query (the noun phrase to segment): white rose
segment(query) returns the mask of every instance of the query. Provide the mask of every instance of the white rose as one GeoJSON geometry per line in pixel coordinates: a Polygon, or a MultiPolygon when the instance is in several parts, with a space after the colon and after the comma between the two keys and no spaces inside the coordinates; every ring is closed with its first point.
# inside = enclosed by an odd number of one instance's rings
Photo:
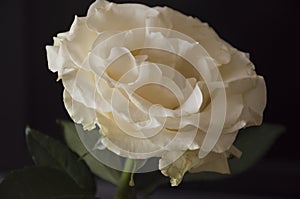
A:
{"type": "Polygon", "coordinates": [[[98,0],[89,7],[87,17],[76,17],[71,27],[70,31],[58,34],[54,39],[54,46],[46,46],[49,69],[57,73],[64,86],[64,102],[67,110],[74,122],[82,124],[85,130],[91,130],[99,126],[103,137],[102,142],[104,146],[120,156],[137,159],[145,159],[153,157],[161,157],[159,168],[165,176],[170,176],[172,185],[178,185],[186,171],[196,172],[205,171],[214,171],[228,174],[227,153],[240,154],[232,145],[239,130],[248,126],[261,124],[263,112],[266,104],[266,89],[263,77],[256,75],[253,64],[249,60],[248,54],[239,51],[218,37],[214,30],[206,24],[195,18],[186,16],[167,7],[156,7],[152,8],[138,4],[115,4],[102,0],[98,0]]]}

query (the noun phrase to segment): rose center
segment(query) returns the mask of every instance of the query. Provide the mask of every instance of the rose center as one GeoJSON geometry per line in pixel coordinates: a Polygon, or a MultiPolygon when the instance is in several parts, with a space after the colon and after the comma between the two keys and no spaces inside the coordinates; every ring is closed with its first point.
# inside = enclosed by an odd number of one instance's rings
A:
{"type": "Polygon", "coordinates": [[[159,104],[166,108],[170,109],[174,109],[179,106],[179,103],[176,96],[167,88],[161,85],[155,84],[147,84],[137,89],[135,92],[137,94],[153,104],[159,104]]]}

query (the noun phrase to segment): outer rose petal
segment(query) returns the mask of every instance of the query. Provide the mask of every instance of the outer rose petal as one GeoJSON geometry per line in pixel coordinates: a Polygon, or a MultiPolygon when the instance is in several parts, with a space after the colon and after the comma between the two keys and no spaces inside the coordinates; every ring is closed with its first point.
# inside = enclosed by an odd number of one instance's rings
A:
{"type": "Polygon", "coordinates": [[[102,0],[98,0],[92,4],[89,10],[88,15],[88,26],[97,32],[101,32],[107,30],[126,30],[143,27],[150,26],[157,26],[168,27],[167,22],[161,16],[159,12],[154,9],[144,5],[140,4],[118,4],[112,3],[102,0]],[[111,23],[112,20],[115,23],[111,23]]]}
{"type": "MultiPolygon", "coordinates": [[[[196,128],[190,128],[185,130],[181,130],[181,132],[176,134],[174,131],[163,129],[153,136],[146,139],[140,138],[136,136],[130,135],[131,132],[124,132],[114,121],[113,117],[107,118],[101,114],[97,114],[98,121],[101,121],[101,132],[103,136],[102,142],[108,149],[121,156],[136,159],[146,159],[152,157],[159,157],[163,154],[165,150],[170,150],[170,151],[178,149],[184,151],[192,145],[193,139],[197,130],[196,128]]],[[[144,130],[139,132],[132,132],[137,134],[139,133],[143,134],[144,130]]]]}
{"type": "Polygon", "coordinates": [[[69,55],[68,54],[65,45],[62,45],[61,39],[55,37],[53,38],[54,42],[54,45],[52,46],[46,46],[47,55],[48,65],[49,69],[53,72],[58,72],[58,77],[60,77],[62,73],[63,67],[67,65],[71,62],[68,58],[69,55]]]}
{"type": "Polygon", "coordinates": [[[265,82],[263,77],[260,76],[259,75],[253,85],[253,89],[245,93],[243,97],[244,97],[244,101],[247,107],[248,108],[244,110],[243,114],[243,117],[248,119],[248,122],[246,126],[259,125],[262,123],[263,115],[263,110],[265,109],[267,97],[266,96],[266,87],[265,82]]]}
{"type": "Polygon", "coordinates": [[[190,170],[192,172],[210,171],[222,173],[230,173],[227,161],[227,155],[224,153],[216,153],[210,152],[205,158],[199,159],[198,156],[199,150],[194,150],[192,151],[186,151],[182,156],[182,152],[176,152],[176,151],[164,153],[159,163],[159,167],[162,173],[166,176],[170,176],[170,182],[172,186],[177,186],[182,180],[185,173],[190,170]]]}
{"type": "Polygon", "coordinates": [[[73,23],[69,32],[63,33],[58,34],[58,38],[62,40],[61,41],[66,47],[69,56],[72,61],[78,66],[82,66],[82,65],[88,54],[98,34],[95,32],[90,30],[87,26],[86,22],[87,18],[85,17],[78,17],[76,15],[73,23]]]}
{"type": "Polygon", "coordinates": [[[256,76],[253,63],[248,58],[247,54],[243,53],[231,48],[230,53],[231,51],[231,61],[228,63],[220,66],[219,68],[221,75],[222,73],[222,78],[224,82],[229,82],[234,81],[238,79],[247,78],[247,77],[256,76]]]}
{"type": "Polygon", "coordinates": [[[46,46],[47,53],[47,57],[49,69],[53,72],[58,72],[62,67],[65,63],[65,60],[63,58],[65,57],[58,46],[46,46]]]}
{"type": "Polygon", "coordinates": [[[95,125],[97,122],[97,120],[95,112],[93,109],[89,108],[78,102],[74,100],[66,90],[65,89],[63,94],[64,100],[64,102],[66,109],[68,112],[70,116],[76,123],[84,125],[83,126],[84,130],[91,130],[95,128],[96,127],[95,125]]]}
{"type": "Polygon", "coordinates": [[[84,70],[73,66],[74,67],[67,67],[63,68],[61,78],[66,91],[68,92],[72,99],[82,104],[86,107],[92,109],[97,112],[97,111],[104,112],[111,112],[112,109],[110,104],[107,103],[111,100],[110,99],[106,99],[107,95],[111,96],[112,89],[107,86],[102,80],[101,85],[101,93],[98,93],[98,88],[95,86],[100,83],[94,75],[94,74],[89,71],[84,70]]]}

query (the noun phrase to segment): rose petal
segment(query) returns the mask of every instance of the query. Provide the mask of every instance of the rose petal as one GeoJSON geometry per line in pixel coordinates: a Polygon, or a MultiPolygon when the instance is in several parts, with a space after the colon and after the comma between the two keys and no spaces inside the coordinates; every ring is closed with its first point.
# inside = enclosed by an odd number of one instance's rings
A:
{"type": "Polygon", "coordinates": [[[187,114],[186,113],[190,114],[198,112],[201,106],[203,98],[202,97],[202,93],[197,83],[196,85],[193,92],[192,93],[189,97],[180,108],[183,112],[183,114],[187,114]]]}
{"type": "Polygon", "coordinates": [[[46,46],[47,56],[48,63],[49,69],[53,72],[58,72],[62,67],[65,63],[65,59],[63,59],[64,55],[60,55],[63,54],[63,53],[58,46],[46,46]]]}
{"type": "Polygon", "coordinates": [[[74,100],[68,92],[67,90],[64,90],[63,96],[64,98],[64,102],[66,109],[73,120],[75,122],[83,125],[84,130],[91,130],[95,128],[96,127],[95,125],[97,122],[97,118],[95,112],[95,110],[87,107],[80,103],[74,100]]]}
{"type": "Polygon", "coordinates": [[[160,21],[159,13],[154,9],[141,4],[118,4],[112,3],[102,0],[98,0],[90,6],[88,13],[88,26],[95,31],[100,32],[107,30],[127,30],[135,28],[150,26],[155,25],[164,25],[166,20],[162,19],[160,21]],[[152,17],[155,20],[151,20],[152,17]],[[115,23],[111,23],[112,20],[115,23]]]}
{"type": "Polygon", "coordinates": [[[237,79],[248,78],[246,77],[256,76],[256,74],[254,70],[254,66],[250,61],[246,54],[242,52],[240,52],[235,49],[231,48],[230,52],[231,54],[231,60],[230,62],[219,67],[220,73],[222,74],[222,78],[224,82],[229,82],[233,81],[237,79]]]}
{"type": "Polygon", "coordinates": [[[129,50],[125,48],[112,48],[109,56],[107,60],[108,64],[106,67],[106,73],[112,78],[117,81],[121,83],[128,83],[133,81],[136,80],[138,71],[137,68],[135,58],[134,58],[129,50]]]}
{"type": "Polygon", "coordinates": [[[259,125],[262,123],[263,115],[263,110],[265,109],[266,103],[266,86],[263,77],[259,76],[258,76],[254,85],[253,89],[244,94],[243,98],[244,98],[246,108],[245,109],[243,113],[243,119],[244,117],[247,122],[247,126],[255,125],[259,125]]]}
{"type": "Polygon", "coordinates": [[[111,110],[111,105],[107,103],[107,99],[103,98],[103,95],[99,95],[96,88],[96,80],[94,74],[88,71],[76,68],[69,68],[65,67],[63,70],[61,78],[62,78],[62,81],[65,88],[68,92],[71,97],[78,102],[89,108],[92,108],[99,111],[103,112],[107,112],[111,110]]]}
{"type": "Polygon", "coordinates": [[[227,162],[227,158],[225,154],[209,153],[205,158],[199,159],[197,154],[199,150],[195,150],[191,151],[184,151],[186,152],[179,151],[165,152],[159,162],[159,168],[164,175],[170,177],[171,186],[178,186],[182,180],[184,175],[187,171],[195,172],[206,171],[212,171],[222,173],[230,173],[229,168],[227,162]]]}
{"type": "Polygon", "coordinates": [[[93,31],[92,31],[87,27],[86,22],[87,18],[85,17],[79,17],[75,16],[75,18],[69,32],[64,33],[60,33],[57,37],[61,39],[61,41],[66,47],[69,56],[72,61],[78,66],[82,66],[82,65],[88,54],[94,42],[97,37],[97,33],[93,31]]]}

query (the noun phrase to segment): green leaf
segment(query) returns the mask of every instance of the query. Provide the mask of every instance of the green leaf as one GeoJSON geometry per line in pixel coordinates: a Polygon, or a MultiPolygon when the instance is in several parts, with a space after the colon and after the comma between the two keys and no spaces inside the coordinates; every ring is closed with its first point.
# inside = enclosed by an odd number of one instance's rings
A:
{"type": "Polygon", "coordinates": [[[258,127],[252,127],[241,130],[238,135],[237,139],[234,145],[238,148],[243,152],[241,159],[234,158],[229,160],[230,167],[232,171],[232,174],[237,174],[241,173],[245,171],[251,167],[267,154],[267,153],[274,143],[285,130],[285,127],[281,125],[269,124],[264,124],[258,127]]]}
{"type": "MultiPolygon", "coordinates": [[[[229,165],[231,169],[231,175],[226,174],[222,174],[210,172],[192,173],[186,173],[183,179],[184,182],[193,181],[198,181],[217,180],[232,176],[241,173],[245,171],[251,167],[263,157],[271,147],[276,140],[285,130],[284,126],[278,125],[268,124],[264,124],[257,127],[252,127],[241,130],[238,135],[237,139],[234,144],[238,148],[244,153],[240,159],[234,158],[229,160],[229,165]]],[[[169,183],[169,178],[167,178],[160,173],[160,171],[150,172],[152,173],[142,174],[135,174],[136,190],[139,195],[145,196],[153,192],[158,186],[169,183]]]]}
{"type": "Polygon", "coordinates": [[[65,173],[59,170],[53,168],[39,167],[33,167],[31,168],[26,168],[22,170],[15,171],[9,174],[5,177],[3,181],[0,185],[0,198],[7,199],[52,199],[67,198],[71,196],[77,196],[71,199],[76,199],[76,197],[87,199],[95,199],[92,194],[87,194],[85,190],[81,189],[74,180],[65,173]]]}
{"type": "Polygon", "coordinates": [[[29,151],[31,154],[32,158],[36,165],[41,166],[45,166],[58,169],[66,173],[72,179],[82,188],[88,193],[95,193],[95,182],[93,177],[89,169],[84,162],[65,145],[58,141],[50,137],[35,130],[31,129],[28,126],[26,129],[26,140],[29,151]]]}
{"type": "Polygon", "coordinates": [[[89,154],[89,153],[86,148],[81,141],[77,132],[76,131],[75,125],[74,123],[62,120],[57,121],[61,126],[63,130],[65,140],[68,146],[83,159],[87,164],[93,173],[100,177],[101,178],[114,184],[117,185],[119,181],[121,174],[121,172],[111,168],[103,164],[96,159],[93,155],[89,154]]]}

